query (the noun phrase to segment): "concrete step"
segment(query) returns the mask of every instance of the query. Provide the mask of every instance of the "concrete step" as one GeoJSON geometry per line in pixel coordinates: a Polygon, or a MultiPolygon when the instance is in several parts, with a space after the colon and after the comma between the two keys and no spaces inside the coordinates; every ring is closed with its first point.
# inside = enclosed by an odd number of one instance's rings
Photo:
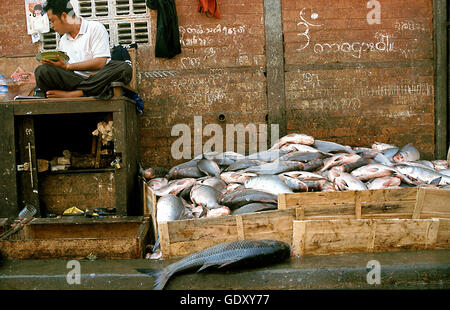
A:
{"type": "MultiPolygon", "coordinates": [[[[291,257],[288,261],[275,265],[262,268],[225,271],[215,270],[197,273],[187,272],[173,276],[168,283],[165,289],[184,290],[266,290],[331,289],[450,289],[450,250],[427,250],[418,251],[379,253],[365,253],[319,256],[291,257]],[[367,275],[371,270],[367,268],[368,262],[373,260],[379,262],[380,269],[380,284],[368,284],[367,275]]],[[[69,260],[6,260],[0,266],[0,289],[50,290],[57,289],[70,290],[74,289],[117,290],[147,290],[153,288],[153,277],[137,272],[135,268],[159,269],[177,260],[99,260],[91,261],[87,259],[79,261],[80,284],[68,284],[67,277],[74,279],[73,275],[75,270],[73,265],[68,265],[69,260]]]]}

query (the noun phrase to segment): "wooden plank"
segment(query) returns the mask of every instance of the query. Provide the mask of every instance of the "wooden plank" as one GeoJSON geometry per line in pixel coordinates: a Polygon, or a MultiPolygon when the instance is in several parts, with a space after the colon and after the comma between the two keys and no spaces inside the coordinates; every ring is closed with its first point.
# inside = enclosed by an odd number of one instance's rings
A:
{"type": "Polygon", "coordinates": [[[125,99],[110,100],[108,101],[96,99],[92,97],[81,97],[83,98],[69,99],[62,98],[54,99],[44,99],[42,100],[38,99],[30,101],[14,101],[14,115],[32,115],[55,114],[80,113],[86,113],[109,112],[121,111],[123,108],[120,103],[122,101],[126,101],[130,104],[135,102],[129,102],[125,99]]]}
{"type": "Polygon", "coordinates": [[[430,218],[434,217],[445,218],[450,218],[450,190],[441,189],[425,188],[420,188],[419,193],[422,193],[423,197],[423,204],[421,209],[420,218],[430,218]]]}
{"type": "Polygon", "coordinates": [[[1,126],[0,135],[0,184],[0,217],[16,217],[19,211],[18,206],[17,179],[16,172],[15,132],[13,109],[13,105],[9,104],[2,104],[0,106],[0,122],[1,126]]]}
{"type": "Polygon", "coordinates": [[[278,204],[279,209],[297,208],[301,206],[304,219],[311,219],[328,218],[333,215],[336,218],[368,218],[391,217],[411,218],[418,190],[417,188],[409,188],[405,189],[389,189],[375,190],[355,191],[304,193],[287,194],[279,195],[283,202],[278,204]]]}
{"type": "Polygon", "coordinates": [[[143,198],[144,208],[143,212],[144,216],[148,216],[151,218],[152,228],[153,228],[154,240],[158,240],[158,227],[156,219],[156,214],[157,198],[154,192],[148,185],[143,178],[140,177],[143,187],[143,198]]]}
{"type": "Polygon", "coordinates": [[[196,219],[173,221],[165,223],[159,223],[158,228],[161,244],[161,249],[164,257],[172,257],[188,255],[223,242],[238,240],[241,238],[261,240],[262,239],[273,239],[292,243],[292,224],[295,217],[295,209],[289,209],[287,210],[277,210],[246,214],[239,215],[242,221],[242,226],[240,229],[238,215],[209,218],[196,219]]]}
{"type": "Polygon", "coordinates": [[[439,218],[439,229],[437,237],[436,244],[435,248],[440,249],[446,249],[450,248],[450,219],[445,219],[441,218],[440,220],[439,218]]]}
{"type": "Polygon", "coordinates": [[[433,248],[436,243],[439,227],[439,219],[422,219],[418,220],[406,219],[350,219],[348,220],[316,220],[294,221],[293,226],[293,245],[294,253],[299,255],[308,254],[320,255],[329,254],[360,252],[369,252],[392,251],[411,249],[422,249],[433,248]]]}
{"type": "Polygon", "coordinates": [[[412,217],[414,219],[420,219],[420,217],[424,203],[425,193],[425,192],[423,188],[418,190],[417,195],[416,201],[412,217]]]}

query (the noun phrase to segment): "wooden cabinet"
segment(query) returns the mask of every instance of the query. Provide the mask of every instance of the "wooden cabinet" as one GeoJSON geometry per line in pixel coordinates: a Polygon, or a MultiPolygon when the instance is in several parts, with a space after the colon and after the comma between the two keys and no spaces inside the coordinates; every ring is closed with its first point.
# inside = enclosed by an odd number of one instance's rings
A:
{"type": "Polygon", "coordinates": [[[118,215],[140,215],[137,174],[140,150],[138,120],[134,101],[121,97],[114,97],[108,101],[91,98],[50,99],[39,99],[12,101],[0,103],[0,122],[2,130],[0,132],[0,167],[0,217],[15,217],[24,206],[29,203],[39,208],[40,216],[45,217],[49,214],[60,214],[67,208],[75,206],[82,210],[103,207],[115,207],[118,215]],[[97,122],[102,121],[113,120],[113,141],[109,144],[110,154],[106,165],[81,169],[77,168],[59,171],[38,172],[38,159],[50,160],[52,156],[60,156],[63,149],[88,154],[96,148],[92,141],[92,133],[97,127],[97,122]],[[110,165],[110,160],[120,159],[119,166],[110,165]],[[19,171],[25,163],[26,171],[19,171]]]}

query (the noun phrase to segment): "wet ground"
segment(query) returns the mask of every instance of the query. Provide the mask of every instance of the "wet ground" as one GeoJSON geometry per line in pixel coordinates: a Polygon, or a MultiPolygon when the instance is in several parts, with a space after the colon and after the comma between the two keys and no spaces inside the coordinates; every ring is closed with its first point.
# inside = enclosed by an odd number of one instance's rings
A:
{"type": "MultiPolygon", "coordinates": [[[[299,258],[293,257],[285,262],[269,267],[228,271],[205,271],[198,273],[193,272],[176,275],[168,281],[166,289],[175,290],[276,290],[321,289],[450,289],[450,250],[428,250],[426,251],[410,251],[382,253],[366,253],[320,256],[306,256],[299,258]],[[376,282],[376,270],[367,269],[368,262],[374,260],[379,262],[380,284],[368,284],[368,274],[372,276],[370,281],[376,282]]],[[[74,263],[67,260],[11,260],[3,261],[0,266],[0,289],[50,290],[59,289],[70,290],[74,289],[119,290],[147,290],[153,288],[153,277],[137,272],[135,268],[159,269],[177,260],[95,260],[83,259],[74,263]],[[77,262],[79,263],[80,284],[68,282],[76,282],[77,262]]]]}

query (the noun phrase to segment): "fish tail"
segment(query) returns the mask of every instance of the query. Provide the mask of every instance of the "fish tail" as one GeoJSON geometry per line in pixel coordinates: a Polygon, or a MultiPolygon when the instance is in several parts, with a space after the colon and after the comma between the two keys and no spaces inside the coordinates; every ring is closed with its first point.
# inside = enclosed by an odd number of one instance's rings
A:
{"type": "Polygon", "coordinates": [[[148,275],[149,276],[153,277],[155,279],[154,282],[153,290],[162,290],[165,286],[171,275],[166,269],[165,269],[158,271],[159,270],[144,269],[138,268],[137,271],[148,275]]]}

